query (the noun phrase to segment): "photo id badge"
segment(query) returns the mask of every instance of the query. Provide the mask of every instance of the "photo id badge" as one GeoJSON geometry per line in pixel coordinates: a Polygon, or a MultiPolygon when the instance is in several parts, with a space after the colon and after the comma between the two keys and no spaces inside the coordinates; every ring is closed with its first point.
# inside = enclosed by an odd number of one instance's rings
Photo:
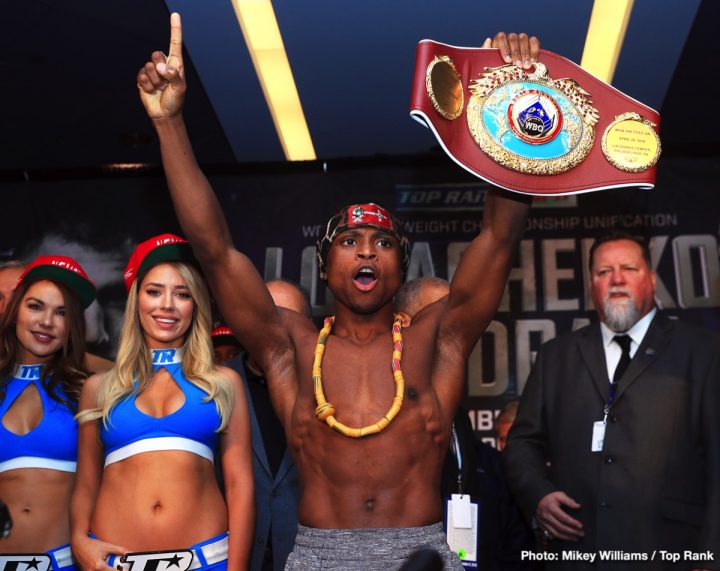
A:
{"type": "Polygon", "coordinates": [[[461,495],[454,494],[447,500],[446,511],[446,533],[450,549],[459,556],[463,565],[466,569],[476,569],[478,559],[477,548],[479,504],[471,500],[468,494],[461,495]]]}
{"type": "Polygon", "coordinates": [[[452,521],[453,527],[460,529],[468,529],[472,527],[471,504],[470,499],[470,495],[466,494],[452,494],[450,501],[452,505],[452,519],[448,515],[448,521],[452,521]]]}
{"type": "Polygon", "coordinates": [[[601,452],[603,449],[606,425],[606,423],[603,419],[603,421],[597,421],[593,423],[593,427],[591,448],[591,452],[601,452]]]}

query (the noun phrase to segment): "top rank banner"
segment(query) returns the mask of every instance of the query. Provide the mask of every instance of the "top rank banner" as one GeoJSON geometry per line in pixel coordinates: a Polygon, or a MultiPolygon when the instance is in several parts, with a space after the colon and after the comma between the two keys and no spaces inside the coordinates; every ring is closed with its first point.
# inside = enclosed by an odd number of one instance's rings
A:
{"type": "Polygon", "coordinates": [[[659,113],[596,78],[572,62],[554,53],[542,49],[534,68],[527,70],[503,62],[497,49],[462,48],[423,39],[417,46],[410,115],[431,129],[448,155],[463,168],[499,187],[527,194],[540,195],[573,194],[620,187],[654,188],[656,167],[661,150],[658,133],[659,113]]]}

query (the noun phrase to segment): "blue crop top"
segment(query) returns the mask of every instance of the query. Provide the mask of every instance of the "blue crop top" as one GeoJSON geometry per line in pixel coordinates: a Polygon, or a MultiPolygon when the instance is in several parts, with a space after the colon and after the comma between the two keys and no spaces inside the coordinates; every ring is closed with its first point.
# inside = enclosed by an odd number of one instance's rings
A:
{"type": "MultiPolygon", "coordinates": [[[[43,386],[41,380],[42,365],[20,365],[6,384],[4,397],[0,405],[0,419],[2,419],[16,400],[30,384],[34,384],[40,396],[44,415],[38,425],[25,435],[14,434],[0,422],[0,472],[21,468],[42,468],[75,473],[77,458],[77,425],[72,411],[65,405],[52,399],[43,386]]],[[[64,400],[69,400],[61,387],[55,387],[56,396],[64,400]]]]}
{"type": "Polygon", "coordinates": [[[105,467],[139,453],[166,450],[182,450],[194,453],[212,461],[220,438],[217,430],[221,424],[221,417],[214,401],[207,401],[208,394],[187,380],[182,370],[182,363],[180,351],[176,349],[153,350],[153,372],[165,367],[185,395],[185,401],[179,409],[168,415],[161,417],[153,417],[141,411],[136,405],[137,392],[133,392],[114,406],[109,415],[106,423],[101,428],[101,439],[104,446],[105,458],[105,467]]]}

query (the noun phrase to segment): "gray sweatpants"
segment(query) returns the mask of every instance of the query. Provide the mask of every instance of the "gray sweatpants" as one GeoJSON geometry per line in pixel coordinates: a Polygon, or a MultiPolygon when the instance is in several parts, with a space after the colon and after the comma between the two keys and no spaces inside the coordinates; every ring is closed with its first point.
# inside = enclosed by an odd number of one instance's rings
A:
{"type": "Polygon", "coordinates": [[[431,548],[437,551],[443,560],[445,570],[463,571],[463,567],[458,557],[449,548],[442,524],[438,523],[430,526],[407,528],[390,528],[330,529],[310,528],[299,524],[294,547],[286,563],[285,571],[331,570],[358,571],[393,571],[399,569],[410,555],[422,548],[431,548]]]}

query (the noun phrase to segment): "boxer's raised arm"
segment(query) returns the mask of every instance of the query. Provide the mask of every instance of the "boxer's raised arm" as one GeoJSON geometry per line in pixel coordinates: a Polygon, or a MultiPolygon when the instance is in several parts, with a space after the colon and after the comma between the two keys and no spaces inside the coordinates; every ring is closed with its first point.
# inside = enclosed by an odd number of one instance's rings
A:
{"type": "Polygon", "coordinates": [[[463,254],[452,280],[445,314],[442,319],[440,335],[449,335],[458,343],[467,357],[495,314],[505,288],[517,245],[523,233],[531,201],[531,197],[492,190],[486,194],[481,232],[470,244],[463,254]]]}
{"type": "Polygon", "coordinates": [[[219,203],[208,181],[197,164],[182,116],[182,110],[186,89],[182,49],[182,27],[179,14],[171,14],[171,37],[168,55],[155,51],[150,60],[138,71],[137,82],[141,100],[158,134],[164,168],[173,204],[182,228],[204,270],[224,317],[245,348],[251,352],[268,374],[273,367],[289,366],[291,360],[278,359],[278,354],[289,349],[289,338],[281,326],[281,321],[263,280],[250,260],[234,247],[229,229],[219,203]]]}
{"type": "MultiPolygon", "coordinates": [[[[495,314],[506,284],[516,247],[523,232],[531,200],[528,196],[492,190],[486,194],[481,232],[471,243],[463,255],[450,285],[450,292],[445,314],[441,322],[440,335],[453,341],[466,359],[495,314]]],[[[482,48],[497,48],[505,61],[521,67],[530,67],[537,59],[541,43],[536,37],[523,34],[498,32],[493,39],[486,39],[482,48]]]]}
{"type": "Polygon", "coordinates": [[[182,112],[186,89],[185,74],[182,51],[182,28],[179,14],[173,13],[171,17],[171,36],[168,56],[157,50],[138,72],[137,83],[141,100],[159,136],[163,163],[174,206],[183,230],[191,241],[197,256],[204,262],[226,257],[233,246],[229,231],[219,204],[209,183],[197,164],[185,127],[182,112]]]}

